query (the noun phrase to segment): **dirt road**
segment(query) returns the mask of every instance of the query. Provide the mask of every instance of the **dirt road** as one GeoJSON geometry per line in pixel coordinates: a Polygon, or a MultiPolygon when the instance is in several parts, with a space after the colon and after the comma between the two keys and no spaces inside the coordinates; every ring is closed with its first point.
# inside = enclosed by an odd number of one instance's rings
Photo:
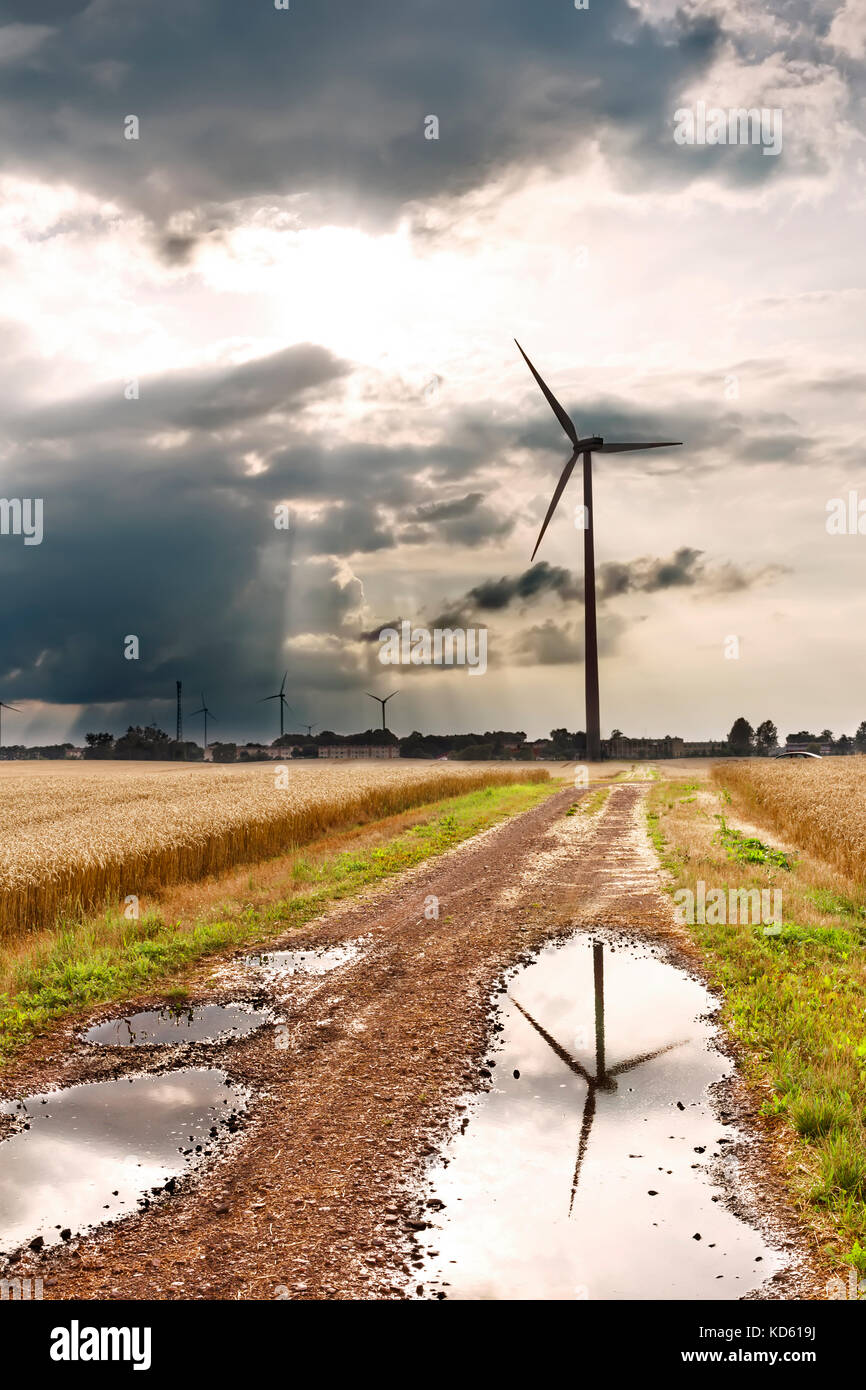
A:
{"type": "MultiPolygon", "coordinates": [[[[284,1027],[268,1027],[237,1043],[149,1053],[148,1067],[218,1065],[251,1090],[249,1121],[215,1165],[145,1211],[86,1238],[19,1262],[15,1272],[43,1274],[46,1298],[231,1299],[405,1297],[425,1287],[415,1236],[425,1217],[417,1181],[424,1164],[459,1120],[461,1096],[491,1084],[485,1060],[490,998],[503,970],[558,932],[601,924],[666,940],[674,951],[695,957],[673,917],[643,825],[643,786],[617,783],[600,812],[588,816],[580,807],[581,794],[569,789],[356,902],[333,911],[285,945],[320,948],[365,938],[358,957],[323,976],[294,975],[272,985],[284,1027]]],[[[50,1071],[50,1081],[61,1084],[123,1074],[142,1066],[128,1051],[99,1054],[76,1043],[50,1071]]],[[[813,1286],[817,1274],[792,1220],[775,1196],[775,1232],[789,1247],[798,1274],[780,1282],[779,1297],[813,1286]]],[[[254,989],[248,964],[241,957],[202,973],[199,996],[206,1000],[242,998],[254,989]]],[[[44,1089],[48,1076],[32,1065],[16,1077],[15,1089],[44,1089]]],[[[736,1104],[747,1113],[755,1107],[743,1093],[736,1104]]],[[[759,1206],[767,1193],[755,1189],[753,1206],[759,1206]]]]}

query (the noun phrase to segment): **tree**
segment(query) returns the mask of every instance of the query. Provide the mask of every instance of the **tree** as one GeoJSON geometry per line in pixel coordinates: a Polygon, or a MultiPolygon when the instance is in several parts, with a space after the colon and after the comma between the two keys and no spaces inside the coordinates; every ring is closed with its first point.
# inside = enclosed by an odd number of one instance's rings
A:
{"type": "Polygon", "coordinates": [[[83,755],[85,759],[108,759],[114,756],[114,738],[109,732],[87,732],[85,736],[86,747],[83,755]]]}
{"type": "Polygon", "coordinates": [[[755,746],[757,751],[767,754],[778,745],[778,729],[771,720],[767,719],[758,726],[755,732],[755,746]]]}
{"type": "Polygon", "coordinates": [[[224,763],[228,763],[236,761],[237,753],[237,747],[236,743],[230,742],[225,743],[219,742],[212,745],[212,758],[214,762],[224,763]]]}
{"type": "Polygon", "coordinates": [[[746,753],[750,751],[753,745],[755,735],[752,727],[744,717],[740,717],[735,720],[728,736],[728,743],[735,750],[742,753],[746,753]]]}
{"type": "Polygon", "coordinates": [[[866,752],[866,719],[859,726],[856,732],[854,740],[855,746],[859,752],[866,752]]]}
{"type": "Polygon", "coordinates": [[[466,746],[462,751],[460,755],[462,759],[471,760],[492,760],[496,755],[495,745],[492,743],[478,743],[466,746]]]}
{"type": "Polygon", "coordinates": [[[120,759],[166,759],[168,751],[168,746],[171,742],[168,734],[151,725],[146,727],[136,726],[129,726],[125,735],[118,739],[115,745],[114,756],[120,759]]]}

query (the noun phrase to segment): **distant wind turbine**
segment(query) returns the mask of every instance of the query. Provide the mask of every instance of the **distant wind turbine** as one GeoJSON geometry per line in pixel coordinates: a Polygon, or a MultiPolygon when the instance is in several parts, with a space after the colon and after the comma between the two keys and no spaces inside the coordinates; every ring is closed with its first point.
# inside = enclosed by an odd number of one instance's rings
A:
{"type": "Polygon", "coordinates": [[[271,700],[279,700],[280,722],[280,738],[284,733],[284,708],[291,708],[288,704],[285,695],[285,688],[288,672],[286,671],[283,678],[280,689],[277,693],[264,697],[257,702],[262,703],[271,700]]]}
{"type": "Polygon", "coordinates": [[[555,489],[532,554],[533,560],[579,456],[583,458],[583,494],[585,513],[584,544],[585,632],[585,688],[587,761],[599,761],[601,756],[598,672],[597,626],[594,559],[594,530],[592,496],[592,453],[617,453],[664,447],[679,447],[682,441],[609,443],[599,436],[580,438],[574,424],[515,339],[518,349],[573,447],[573,451],[563,470],[555,489]]]}
{"type": "Polygon", "coordinates": [[[369,698],[372,698],[380,703],[382,707],[382,729],[387,730],[386,719],[385,706],[389,700],[395,696],[400,690],[392,692],[386,697],[379,697],[366,692],[369,698]]]}
{"type": "Polygon", "coordinates": [[[207,726],[208,718],[211,718],[214,722],[218,722],[206,705],[205,696],[201,693],[202,704],[201,708],[193,712],[189,717],[194,717],[200,714],[204,716],[204,745],[205,753],[208,746],[207,737],[207,726]]]}
{"type": "Polygon", "coordinates": [[[13,712],[21,712],[18,708],[10,705],[0,700],[0,748],[2,748],[2,710],[7,709],[13,712]]]}
{"type": "Polygon", "coordinates": [[[307,730],[308,737],[312,737],[312,730],[319,726],[316,724],[308,724],[303,725],[307,730]]]}

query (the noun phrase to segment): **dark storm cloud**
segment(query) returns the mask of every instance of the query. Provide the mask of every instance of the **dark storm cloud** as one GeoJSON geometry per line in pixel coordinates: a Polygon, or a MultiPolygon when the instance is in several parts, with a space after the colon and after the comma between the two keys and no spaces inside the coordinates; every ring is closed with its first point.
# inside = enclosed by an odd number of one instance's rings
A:
{"type": "MultiPolygon", "coordinates": [[[[682,439],[683,447],[636,454],[594,455],[594,475],[602,487],[607,477],[638,472],[648,476],[670,474],[696,475],[717,468],[720,452],[732,462],[750,465],[783,460],[799,466],[815,461],[822,442],[803,428],[792,415],[782,411],[744,410],[740,404],[728,404],[723,396],[727,377],[714,376],[701,378],[706,395],[701,401],[659,410],[644,406],[632,406],[613,396],[573,397],[574,385],[569,380],[549,382],[581,432],[623,442],[642,439],[682,439]]],[[[512,441],[529,450],[556,456],[550,467],[551,488],[568,456],[568,444],[542,398],[529,394],[527,400],[528,419],[516,426],[512,441]]],[[[673,373],[665,380],[665,399],[675,399],[680,385],[673,373]]],[[[732,367],[729,376],[740,379],[744,393],[751,382],[744,363],[739,371],[732,367]]],[[[683,391],[691,391],[692,379],[683,383],[683,391]]],[[[543,516],[548,501],[545,497],[538,516],[543,516]]],[[[785,368],[789,382],[793,368],[785,368]]]]}
{"type": "MultiPolygon", "coordinates": [[[[746,570],[731,563],[708,564],[699,550],[683,546],[668,558],[643,557],[627,562],[605,562],[597,567],[596,588],[598,601],[607,601],[632,593],[651,593],[674,588],[688,588],[708,594],[739,592],[776,579],[788,571],[783,566],[771,564],[746,570]]],[[[563,601],[584,600],[583,579],[567,569],[543,561],[516,575],[505,576],[474,586],[440,613],[431,625],[442,627],[470,621],[473,615],[501,611],[538,600],[552,593],[563,601]]]]}
{"type": "Polygon", "coordinates": [[[464,445],[388,446],[386,427],[375,447],[312,425],[307,406],[341,396],[351,367],[309,343],[235,367],[171,373],[142,380],[139,400],[124,400],[122,388],[5,419],[4,495],[42,498],[46,531],[42,545],[27,548],[16,535],[0,539],[0,586],[16,599],[5,611],[0,667],[4,698],[86,706],[74,734],[92,727],[101,708],[114,709],[114,727],[168,715],[175,678],[218,693],[221,726],[235,720],[252,733],[268,713],[256,707],[256,692],[275,683],[289,663],[301,704],[313,689],[344,689],[349,674],[366,670],[352,655],[364,590],[344,564],[345,557],[394,547],[414,523],[431,544],[479,544],[512,527],[476,491],[442,495],[437,469],[472,477],[484,459],[484,436],[461,432],[464,445]],[[140,640],[140,660],[124,660],[124,637],[134,633],[140,640]],[[289,503],[290,530],[276,530],[275,507],[289,503]]]}
{"type": "Polygon", "coordinates": [[[609,600],[628,593],[651,593],[678,588],[687,588],[706,596],[746,591],[775,580],[790,571],[783,565],[769,564],[745,569],[731,562],[711,563],[705,560],[703,552],[690,547],[681,547],[669,558],[641,557],[627,563],[607,562],[599,566],[597,577],[597,593],[599,600],[609,600]]]}
{"type": "MultiPolygon", "coordinates": [[[[581,625],[567,623],[559,624],[550,618],[518,633],[510,644],[509,653],[511,659],[522,664],[543,665],[560,665],[582,662],[584,657],[584,643],[581,625]]],[[[608,614],[599,637],[599,651],[602,656],[614,655],[619,648],[621,639],[630,626],[621,615],[608,614]]]]}
{"type": "Polygon", "coordinates": [[[165,235],[158,240],[158,251],[161,258],[169,265],[185,265],[190,264],[199,239],[193,236],[165,235]]]}
{"type": "MultiPolygon", "coordinates": [[[[314,695],[363,681],[380,625],[360,644],[363,565],[363,557],[404,545],[429,544],[434,555],[475,552],[511,531],[518,515],[508,510],[507,477],[527,470],[517,420],[492,422],[486,403],[456,412],[423,444],[390,443],[391,419],[405,438],[405,416],[383,414],[374,441],[329,425],[328,403],[344,418],[343,395],[371,379],[318,346],[305,344],[235,367],[168,373],[141,380],[139,400],[126,401],[119,381],[116,390],[5,418],[3,495],[44,499],[45,537],[41,546],[27,547],[15,535],[0,538],[0,585],[6,595],[0,677],[4,698],[86,706],[75,734],[95,726],[97,707],[115,709],[114,728],[155,717],[169,723],[175,678],[206,691],[224,733],[235,723],[246,732],[268,731],[268,708],[255,704],[290,666],[296,705],[315,719],[314,695]],[[131,633],[140,638],[141,660],[125,661],[122,640],[131,633]],[[275,529],[275,506],[290,505],[291,530],[275,529]]],[[[543,563],[473,584],[461,597],[443,601],[431,626],[458,627],[492,619],[553,596],[561,602],[583,599],[582,579],[568,569],[543,563]]],[[[679,586],[700,594],[738,591],[773,575],[706,564],[698,552],[685,547],[672,556],[601,565],[597,576],[601,600],[679,586]]],[[[506,659],[512,634],[506,630],[496,660],[506,659]]],[[[730,421],[731,433],[741,437],[746,420],[730,421]]]]}
{"type": "Polygon", "coordinates": [[[417,508],[410,519],[417,522],[431,522],[461,518],[476,510],[483,499],[483,495],[477,491],[449,501],[425,503],[417,508]]]}
{"type": "Polygon", "coordinates": [[[682,547],[668,560],[653,558],[641,558],[628,563],[607,562],[599,567],[597,583],[597,594],[600,599],[613,597],[630,592],[649,592],[676,587],[692,587],[704,579],[705,571],[701,556],[703,552],[687,547],[682,547]]]}
{"type": "Polygon", "coordinates": [[[16,425],[32,438],[70,437],[81,434],[94,435],[164,429],[205,431],[221,429],[273,413],[292,411],[306,393],[319,395],[326,388],[331,395],[339,391],[339,380],[350,370],[329,351],[314,344],[301,344],[237,366],[176,371],[157,377],[141,378],[138,398],[126,399],[121,383],[115,389],[36,411],[16,425]]]}
{"type": "Polygon", "coordinates": [[[584,647],[582,637],[573,625],[568,624],[560,625],[549,619],[542,623],[533,625],[516,637],[512,646],[512,656],[519,661],[528,662],[534,665],[557,665],[583,661],[584,647]]]}
{"type": "Polygon", "coordinates": [[[496,580],[487,581],[470,589],[466,596],[467,604],[482,612],[506,608],[515,602],[527,602],[547,592],[557,593],[561,599],[577,597],[582,592],[570,571],[561,567],[550,565],[543,560],[516,576],[504,576],[496,580]]]}
{"type": "Polygon", "coordinates": [[[427,544],[438,541],[465,546],[476,546],[493,540],[502,539],[512,532],[516,523],[516,516],[502,516],[484,502],[484,495],[478,491],[448,501],[424,503],[410,514],[410,525],[399,530],[397,538],[401,544],[427,544]]]}
{"type": "MultiPolygon", "coordinates": [[[[663,25],[649,25],[626,0],[611,0],[582,12],[567,4],[530,5],[524,0],[414,0],[378,0],[375,5],[329,0],[278,11],[270,4],[239,4],[234,0],[172,0],[172,4],[39,6],[39,20],[48,31],[28,36],[29,55],[8,70],[0,114],[17,138],[4,144],[4,164],[82,183],[120,203],[140,206],[160,224],[180,209],[218,207],[248,196],[313,193],[302,214],[392,217],[402,204],[474,188],[507,167],[563,163],[579,146],[600,140],[632,165],[632,177],[648,178],[650,163],[664,165],[669,179],[688,179],[719,163],[719,150],[682,150],[673,145],[670,126],[679,93],[706,69],[722,43],[719,22],[684,8],[663,25]],[[123,120],[130,113],[141,119],[140,140],[123,139],[123,120]],[[431,113],[440,120],[439,140],[424,139],[424,121],[431,113]]],[[[736,179],[769,177],[774,160],[729,160],[726,167],[736,179]]],[[[7,18],[34,21],[33,7],[3,5],[7,18]]],[[[182,258],[190,247],[174,243],[182,258]]]]}

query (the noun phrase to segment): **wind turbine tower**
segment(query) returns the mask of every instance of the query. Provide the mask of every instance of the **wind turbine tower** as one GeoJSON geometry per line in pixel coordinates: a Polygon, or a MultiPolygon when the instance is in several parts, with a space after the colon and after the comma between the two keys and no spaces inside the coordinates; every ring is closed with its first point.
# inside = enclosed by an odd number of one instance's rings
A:
{"type": "Polygon", "coordinates": [[[515,339],[518,349],[570,442],[573,451],[563,470],[555,489],[532,554],[533,560],[578,458],[582,456],[583,468],[584,526],[585,655],[586,759],[590,762],[601,761],[597,627],[594,552],[594,522],[592,492],[592,453],[618,453],[657,448],[680,447],[681,441],[614,443],[597,436],[580,437],[572,420],[555,397],[515,339]]]}
{"type": "Polygon", "coordinates": [[[396,695],[400,691],[394,691],[386,697],[379,697],[366,692],[369,698],[372,698],[381,704],[382,722],[382,729],[387,730],[385,707],[388,701],[396,695]]]}
{"type": "Polygon", "coordinates": [[[201,698],[202,702],[201,708],[192,712],[192,717],[199,715],[204,715],[204,746],[205,756],[208,747],[207,734],[207,724],[209,718],[216,722],[216,717],[212,715],[206,704],[205,698],[202,692],[201,698]]]}
{"type": "Polygon", "coordinates": [[[10,705],[0,700],[0,748],[2,748],[2,710],[5,709],[15,712],[21,712],[18,708],[10,705]]]}
{"type": "Polygon", "coordinates": [[[264,697],[257,702],[262,703],[271,700],[279,700],[280,724],[280,738],[284,733],[284,710],[291,707],[289,706],[285,696],[285,687],[288,673],[286,670],[279,691],[274,694],[264,697]]]}

